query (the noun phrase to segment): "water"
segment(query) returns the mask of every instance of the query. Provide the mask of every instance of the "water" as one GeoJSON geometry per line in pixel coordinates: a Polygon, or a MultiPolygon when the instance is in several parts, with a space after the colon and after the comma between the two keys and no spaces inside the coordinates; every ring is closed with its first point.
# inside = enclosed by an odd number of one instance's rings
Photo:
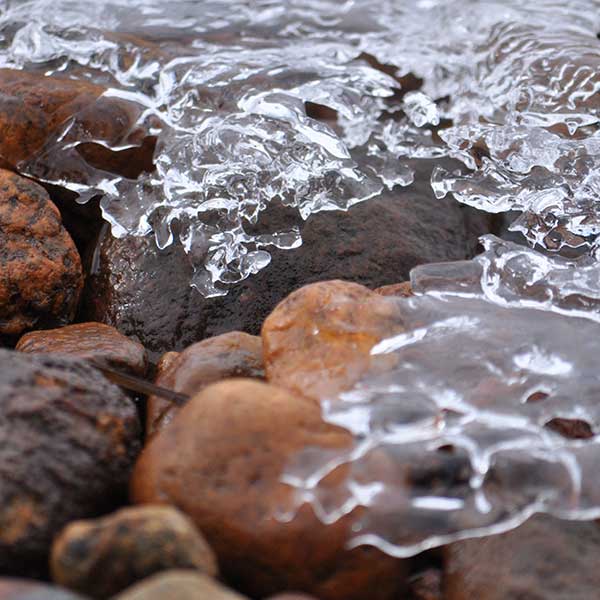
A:
{"type": "Polygon", "coordinates": [[[101,192],[103,213],[116,236],[154,233],[159,247],[182,242],[195,267],[192,283],[204,296],[216,296],[270,264],[269,247],[294,248],[301,244],[301,221],[318,211],[346,209],[396,185],[409,186],[414,178],[407,159],[452,156],[464,166],[451,173],[437,168],[431,184],[438,197],[451,193],[461,202],[491,212],[517,214],[510,227],[528,246],[486,237],[486,252],[472,262],[419,267],[411,274],[416,297],[396,300],[407,330],[374,346],[372,358],[397,356],[396,368],[362,382],[339,398],[322,398],[325,417],[354,431],[356,444],[350,453],[335,456],[314,450],[285,474],[301,500],[311,501],[325,521],[334,520],[358,506],[365,506],[353,543],[371,543],[401,557],[454,539],[510,528],[537,510],[575,519],[600,516],[600,495],[593,473],[600,423],[595,401],[599,385],[596,363],[600,322],[600,59],[600,0],[485,1],[481,0],[367,0],[137,1],[0,0],[0,66],[96,82],[107,88],[103,96],[128,102],[134,122],[118,139],[99,138],[65,123],[39,153],[18,166],[25,173],[79,192],[81,203],[101,192]],[[154,157],[156,171],[133,180],[84,165],[75,176],[70,168],[79,144],[91,141],[118,150],[140,143],[138,132],[159,137],[154,157]],[[297,209],[297,227],[254,236],[247,227],[278,202],[297,209]],[[349,478],[334,489],[318,485],[328,472],[343,462],[351,465],[349,478]],[[577,427],[576,440],[558,433],[556,423],[577,427]],[[418,89],[400,90],[410,75],[423,81],[418,89]],[[315,104],[329,109],[320,120],[313,117],[315,104]],[[179,222],[179,240],[173,234],[173,222],[179,222]]]}

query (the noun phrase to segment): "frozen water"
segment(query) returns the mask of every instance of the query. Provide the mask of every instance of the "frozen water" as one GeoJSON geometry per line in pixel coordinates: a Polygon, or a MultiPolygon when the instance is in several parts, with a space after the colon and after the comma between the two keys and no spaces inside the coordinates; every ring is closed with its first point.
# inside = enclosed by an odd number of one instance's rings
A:
{"type": "Polygon", "coordinates": [[[519,214],[511,228],[530,242],[530,248],[487,236],[484,253],[473,261],[419,267],[411,274],[415,297],[388,299],[399,307],[405,331],[373,347],[373,362],[395,356],[395,367],[366,378],[339,398],[322,398],[325,418],[348,427],[356,436],[353,450],[339,457],[313,449],[291,466],[285,480],[298,488],[298,501],[310,500],[324,521],[335,520],[360,505],[367,508],[355,525],[356,543],[367,542],[402,557],[453,539],[511,528],[536,510],[574,518],[600,517],[600,490],[594,469],[600,452],[597,359],[600,319],[600,101],[600,0],[287,0],[97,0],[0,0],[0,67],[93,81],[107,88],[104,97],[120,98],[129,104],[134,125],[118,139],[98,139],[72,122],[63,123],[39,154],[19,166],[20,171],[79,192],[81,202],[102,193],[101,209],[115,236],[154,234],[159,247],[181,242],[195,267],[192,283],[205,296],[223,295],[230,286],[269,265],[269,247],[293,249],[301,244],[301,222],[319,211],[344,210],[396,185],[409,186],[414,176],[407,160],[450,156],[460,161],[461,169],[433,172],[432,190],[488,212],[519,214]],[[132,180],[93,168],[76,152],[80,144],[95,142],[116,150],[138,145],[143,135],[157,136],[154,172],[132,180]],[[277,201],[297,210],[296,227],[254,235],[250,226],[277,201]],[[349,477],[335,488],[319,484],[339,464],[349,464],[349,477]],[[411,75],[421,88],[401,89],[411,75]]]}

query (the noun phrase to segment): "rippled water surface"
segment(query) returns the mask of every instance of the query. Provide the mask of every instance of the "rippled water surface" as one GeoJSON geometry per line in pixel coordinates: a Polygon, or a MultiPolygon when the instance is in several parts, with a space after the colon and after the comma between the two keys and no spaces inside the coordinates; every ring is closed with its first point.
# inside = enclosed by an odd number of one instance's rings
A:
{"type": "Polygon", "coordinates": [[[117,0],[88,3],[75,0],[0,1],[0,66],[93,81],[106,87],[105,97],[121,98],[137,108],[134,129],[116,141],[71,134],[68,122],[39,154],[18,167],[24,172],[79,192],[81,203],[102,192],[102,211],[116,235],[154,233],[159,246],[182,242],[195,265],[193,284],[206,296],[224,295],[229,287],[270,264],[269,247],[294,248],[301,244],[300,225],[311,213],[344,209],[377,195],[385,187],[410,186],[414,178],[407,159],[451,156],[463,166],[452,172],[437,168],[430,183],[439,198],[451,192],[460,202],[494,213],[510,212],[524,245],[487,237],[485,253],[471,262],[419,267],[411,274],[415,297],[396,299],[406,331],[373,347],[373,360],[395,354],[394,368],[337,398],[323,398],[326,417],[353,430],[357,442],[351,452],[336,457],[313,451],[285,477],[329,521],[361,505],[368,508],[356,525],[356,543],[370,542],[393,554],[406,555],[452,539],[513,526],[536,510],[579,519],[600,515],[600,491],[593,468],[598,459],[600,307],[600,0],[485,1],[481,0],[317,0],[193,1],[117,0]],[[86,166],[67,178],[63,168],[81,143],[96,142],[117,150],[131,146],[135,129],[158,137],[154,171],[134,181],[86,166]],[[279,202],[297,210],[298,227],[256,235],[248,227],[279,202]],[[318,485],[328,472],[346,461],[352,465],[348,479],[335,489],[318,485]],[[172,234],[173,221],[181,223],[180,242],[172,234]],[[577,427],[578,436],[564,436],[564,426],[577,427]]]}

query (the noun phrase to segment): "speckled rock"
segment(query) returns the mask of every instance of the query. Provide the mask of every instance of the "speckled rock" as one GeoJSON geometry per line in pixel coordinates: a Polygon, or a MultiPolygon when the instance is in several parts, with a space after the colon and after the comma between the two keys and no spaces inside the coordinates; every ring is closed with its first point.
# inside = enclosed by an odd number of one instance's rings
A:
{"type": "Polygon", "coordinates": [[[175,570],[153,576],[118,595],[112,600],[247,600],[245,597],[229,589],[207,576],[183,570],[175,570]]]}
{"type": "Polygon", "coordinates": [[[412,289],[410,281],[405,282],[383,286],[375,289],[374,291],[379,294],[385,296],[405,297],[409,297],[414,295],[412,289]]]}
{"type": "Polygon", "coordinates": [[[0,578],[0,600],[85,600],[85,598],[66,590],[39,582],[31,580],[7,578],[0,578]]]}
{"type": "Polygon", "coordinates": [[[448,546],[445,551],[444,599],[449,600],[505,600],[509,598],[528,600],[587,600],[598,597],[600,586],[600,571],[597,567],[597,557],[600,550],[600,526],[594,522],[566,522],[547,516],[537,515],[516,529],[504,534],[460,542],[448,546]]]}
{"type": "Polygon", "coordinates": [[[71,520],[98,515],[122,500],[133,462],[139,450],[140,427],[135,405],[117,387],[109,383],[99,372],[80,360],[50,355],[29,355],[0,349],[0,498],[0,572],[26,573],[46,570],[47,557],[53,537],[71,520]]]}
{"type": "Polygon", "coordinates": [[[115,328],[99,323],[82,323],[51,330],[45,330],[30,332],[21,338],[16,347],[17,351],[33,354],[47,353],[62,354],[93,361],[94,363],[113,367],[140,376],[144,375],[148,366],[146,351],[142,345],[120,334],[115,328]]]}
{"type": "Polygon", "coordinates": [[[192,522],[184,515],[173,507],[149,505],[123,509],[109,516],[98,519],[70,523],[54,542],[51,557],[51,571],[54,581],[63,586],[99,599],[109,597],[158,572],[171,569],[195,569],[213,577],[217,575],[216,560],[212,551],[192,522]]]}
{"type": "MultiPolygon", "coordinates": [[[[326,281],[306,286],[289,295],[284,301],[280,303],[265,321],[262,330],[265,367],[268,381],[318,400],[324,397],[331,397],[350,388],[375,367],[370,352],[374,345],[389,336],[402,331],[403,326],[396,303],[393,298],[387,298],[358,284],[344,281],[326,281]]],[[[386,361],[386,357],[377,359],[377,369],[386,361]]],[[[387,360],[394,361],[394,357],[390,354],[387,360]]]]}
{"type": "MultiPolygon", "coordinates": [[[[410,271],[417,264],[469,258],[475,253],[478,236],[490,230],[489,218],[448,199],[435,199],[429,183],[433,161],[418,161],[415,165],[417,178],[412,186],[384,192],[378,197],[354,206],[347,212],[326,212],[312,215],[303,226],[303,246],[291,251],[268,249],[272,256],[271,264],[256,275],[232,287],[226,297],[206,299],[189,286],[192,269],[180,244],[171,245],[162,251],[157,250],[152,238],[112,238],[108,232],[102,233],[97,246],[85,298],[85,319],[111,324],[127,335],[136,337],[157,357],[166,351],[182,349],[202,339],[235,330],[257,335],[264,319],[281,300],[300,286],[316,281],[341,278],[373,288],[407,279],[410,271]]],[[[256,233],[287,229],[295,222],[286,210],[273,211],[251,230],[256,233]]]]}
{"type": "Polygon", "coordinates": [[[136,464],[131,487],[132,499],[139,503],[171,503],[190,516],[216,552],[224,579],[252,597],[261,597],[291,589],[313,594],[322,600],[391,600],[396,598],[405,580],[404,562],[390,557],[371,547],[345,549],[355,514],[325,526],[305,504],[292,520],[285,523],[275,518],[281,511],[291,509],[292,489],[280,481],[283,469],[306,445],[340,450],[352,443],[348,432],[322,421],[320,408],[316,403],[260,381],[237,379],[214,384],[204,389],[181,409],[170,424],[151,439],[136,464]]]}
{"type": "Polygon", "coordinates": [[[80,257],[71,238],[62,225],[59,211],[42,187],[9,171],[0,170],[0,338],[11,339],[30,329],[51,327],[69,323],[75,314],[83,285],[83,278],[80,257]]]}
{"type": "MultiPolygon", "coordinates": [[[[194,344],[170,360],[168,365],[163,363],[155,383],[162,387],[192,396],[211,383],[232,377],[264,378],[261,338],[238,332],[231,332],[194,344]]],[[[151,434],[169,423],[180,407],[157,396],[151,396],[147,403],[147,433],[151,434]]]]}

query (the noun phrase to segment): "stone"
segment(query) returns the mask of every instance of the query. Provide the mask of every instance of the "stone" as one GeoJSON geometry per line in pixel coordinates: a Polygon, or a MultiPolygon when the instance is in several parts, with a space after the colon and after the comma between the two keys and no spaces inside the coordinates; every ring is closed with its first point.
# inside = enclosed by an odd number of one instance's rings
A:
{"type": "Polygon", "coordinates": [[[288,592],[290,593],[285,593],[274,595],[276,596],[272,596],[267,600],[317,600],[313,596],[309,596],[305,594],[300,593],[288,592]]]}
{"type": "Polygon", "coordinates": [[[137,462],[131,482],[131,498],[136,503],[168,503],[176,506],[191,517],[217,555],[224,579],[251,597],[262,597],[292,589],[312,594],[322,600],[395,599],[405,580],[404,562],[386,555],[372,547],[346,548],[355,514],[351,514],[329,525],[323,524],[308,505],[301,506],[292,519],[284,522],[275,518],[292,509],[294,490],[281,481],[283,470],[307,446],[339,451],[347,448],[352,439],[348,431],[323,422],[318,404],[258,380],[236,379],[212,384],[195,396],[176,415],[170,425],[151,438],[137,462]]]}
{"type": "Polygon", "coordinates": [[[158,572],[173,569],[195,569],[213,577],[217,575],[216,560],[212,551],[189,518],[171,506],[147,506],[126,508],[100,519],[71,522],[54,541],[51,557],[51,572],[54,581],[65,587],[100,599],[112,596],[137,582],[158,572]]]}
{"type": "MultiPolygon", "coordinates": [[[[140,113],[140,107],[118,98],[103,96],[106,88],[87,81],[0,68],[0,158],[15,167],[38,156],[48,143],[70,120],[69,138],[83,143],[70,158],[70,164],[60,166],[75,171],[81,168],[75,158],[79,156],[90,164],[114,172],[125,170],[128,175],[134,175],[146,167],[147,151],[139,158],[131,150],[120,153],[112,152],[100,144],[90,143],[101,140],[109,145],[135,139],[130,137],[140,113]]],[[[142,144],[143,134],[138,141],[142,144]]]]}
{"type": "Polygon", "coordinates": [[[600,526],[594,522],[567,522],[548,516],[537,515],[516,529],[503,534],[454,543],[445,548],[444,599],[449,600],[504,600],[508,598],[527,600],[586,600],[597,597],[600,586],[600,575],[596,558],[600,549],[600,526]]]}
{"type": "Polygon", "coordinates": [[[408,297],[414,296],[410,281],[400,283],[383,286],[375,289],[374,291],[379,294],[383,296],[408,297]]]}
{"type": "Polygon", "coordinates": [[[180,570],[174,570],[153,576],[118,595],[112,600],[247,600],[245,597],[225,587],[209,577],[192,572],[180,570]]]}
{"type": "Polygon", "coordinates": [[[31,329],[65,325],[74,319],[83,285],[83,277],[80,257],[71,238],[61,223],[60,213],[43,188],[31,181],[6,170],[0,170],[0,339],[10,340],[31,329]]]}
{"type": "Polygon", "coordinates": [[[47,353],[62,354],[93,361],[94,363],[115,368],[141,377],[145,375],[148,365],[147,354],[143,346],[121,334],[115,328],[99,323],[82,323],[51,330],[43,330],[31,332],[23,336],[17,344],[16,351],[32,354],[47,353]]]}
{"type": "MultiPolygon", "coordinates": [[[[207,299],[189,285],[193,270],[180,243],[175,243],[161,251],[157,249],[152,237],[114,239],[106,229],[100,236],[94,255],[94,267],[88,279],[84,305],[85,319],[111,324],[126,335],[135,337],[153,353],[153,361],[166,351],[180,350],[200,340],[234,330],[258,335],[262,323],[275,306],[291,292],[306,284],[322,280],[345,279],[373,288],[408,279],[410,270],[418,264],[471,258],[476,251],[478,237],[491,229],[489,216],[461,206],[452,199],[435,199],[430,184],[431,169],[441,161],[415,161],[416,179],[413,185],[384,192],[379,196],[354,206],[346,212],[325,212],[311,215],[302,227],[303,245],[295,250],[268,249],[272,256],[271,264],[257,274],[231,287],[227,296],[207,299]]],[[[249,228],[255,233],[286,230],[298,220],[283,209],[274,208],[261,215],[261,222],[249,228]]]]}
{"type": "Polygon", "coordinates": [[[140,424],[135,405],[119,388],[111,384],[96,370],[81,360],[55,355],[29,355],[0,349],[0,498],[0,572],[35,574],[45,571],[52,539],[69,521],[98,515],[123,501],[131,469],[140,447],[140,424]]]}
{"type": "Polygon", "coordinates": [[[8,578],[0,578],[0,600],[85,600],[85,598],[63,589],[32,580],[8,578]]]}
{"type": "Polygon", "coordinates": [[[291,294],[277,306],[265,321],[262,330],[265,367],[267,378],[270,382],[317,400],[327,397],[331,398],[342,392],[351,388],[367,374],[394,360],[394,356],[390,355],[374,359],[370,354],[371,349],[380,341],[393,334],[402,332],[403,328],[396,302],[360,285],[345,281],[325,281],[306,286],[291,294]]]}
{"type": "MultiPolygon", "coordinates": [[[[233,377],[264,378],[261,338],[240,332],[231,332],[194,344],[173,358],[168,367],[162,364],[161,371],[156,380],[156,385],[192,396],[211,383],[233,377]]],[[[147,403],[147,433],[150,434],[168,424],[180,407],[158,396],[151,396],[147,403]]]]}
{"type": "Polygon", "coordinates": [[[444,598],[442,587],[442,572],[438,569],[432,567],[425,570],[412,577],[410,583],[410,596],[411,600],[443,600],[444,598]]]}

